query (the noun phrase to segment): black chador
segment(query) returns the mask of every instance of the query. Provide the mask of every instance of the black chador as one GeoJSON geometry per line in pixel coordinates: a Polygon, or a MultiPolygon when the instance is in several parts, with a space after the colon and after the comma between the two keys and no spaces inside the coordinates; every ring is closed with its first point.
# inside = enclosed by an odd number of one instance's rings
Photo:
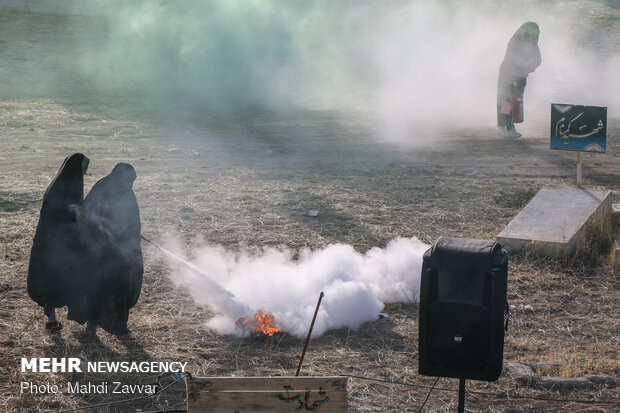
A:
{"type": "Polygon", "coordinates": [[[27,286],[28,293],[35,302],[43,307],[48,319],[46,329],[58,330],[63,326],[56,321],[55,308],[71,304],[81,288],[82,261],[84,252],[79,240],[77,218],[79,208],[83,200],[83,177],[88,167],[89,159],[81,153],[75,153],[65,159],[57,174],[48,187],[45,193],[31,252],[28,271],[27,286]]]}
{"type": "Polygon", "coordinates": [[[130,164],[118,163],[110,174],[97,182],[85,198],[80,209],[80,239],[84,246],[88,260],[83,271],[88,280],[87,295],[78,303],[69,307],[68,317],[80,323],[87,321],[89,330],[94,330],[98,325],[110,333],[117,335],[128,334],[127,325],[129,310],[137,303],[141,289],[143,273],[143,260],[140,235],[141,227],[138,204],[133,189],[133,183],[136,178],[136,172],[130,164]]]}

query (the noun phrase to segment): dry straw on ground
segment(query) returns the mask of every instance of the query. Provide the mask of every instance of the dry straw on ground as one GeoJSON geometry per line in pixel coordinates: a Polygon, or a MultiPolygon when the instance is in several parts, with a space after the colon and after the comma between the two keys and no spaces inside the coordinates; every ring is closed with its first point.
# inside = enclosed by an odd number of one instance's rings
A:
{"type": "MultiPolygon", "coordinates": [[[[25,285],[30,245],[38,217],[40,196],[66,155],[81,150],[92,159],[86,189],[120,161],[131,162],[139,173],[135,186],[143,221],[144,234],[156,240],[169,231],[181,236],[190,254],[192,244],[202,239],[231,248],[277,246],[318,248],[334,242],[350,243],[360,251],[385,244],[396,236],[417,236],[428,243],[443,235],[491,239],[509,222],[536,187],[561,181],[569,183],[573,159],[562,154],[549,155],[544,140],[536,137],[516,142],[501,142],[486,131],[471,131],[457,138],[445,137],[446,144],[435,148],[421,147],[405,150],[377,144],[364,135],[363,119],[357,131],[333,121],[330,116],[318,115],[305,126],[325,133],[294,141],[251,142],[260,148],[243,148],[245,136],[225,134],[174,139],[150,123],[103,119],[94,115],[79,113],[50,102],[1,102],[0,119],[1,166],[0,195],[0,410],[11,412],[45,412],[119,399],[123,396],[19,395],[20,381],[64,383],[69,380],[118,380],[129,383],[150,383],[157,379],[151,375],[23,374],[18,369],[20,357],[77,357],[82,351],[89,360],[187,361],[190,372],[200,375],[245,376],[285,375],[294,373],[303,342],[284,333],[265,340],[216,335],[203,324],[213,315],[208,307],[195,305],[184,290],[175,288],[156,251],[145,245],[146,269],[142,296],[130,315],[131,337],[122,340],[101,332],[96,340],[83,334],[84,328],[68,321],[60,334],[45,334],[43,312],[26,296],[25,285]],[[316,218],[307,216],[308,210],[319,210],[316,218]]],[[[620,377],[620,316],[619,278],[605,260],[583,261],[543,260],[525,255],[511,256],[509,275],[509,299],[512,317],[504,348],[506,362],[536,363],[542,360],[562,360],[563,369],[546,373],[567,376],[602,374],[620,377]]],[[[349,391],[351,411],[415,411],[425,397],[432,379],[417,375],[417,307],[413,302],[387,305],[388,318],[365,324],[360,330],[342,329],[331,331],[312,341],[301,373],[308,375],[352,375],[349,391]]],[[[576,390],[568,396],[519,386],[514,380],[503,376],[497,383],[470,383],[468,389],[492,394],[469,394],[467,407],[477,411],[612,411],[616,406],[520,399],[514,395],[579,398],[591,400],[620,399],[619,389],[605,386],[576,390]]],[[[620,191],[620,164],[612,154],[585,174],[586,185],[620,191]]],[[[184,406],[184,388],[178,385],[151,402],[140,401],[121,407],[96,409],[109,412],[184,406]]],[[[267,137],[269,131],[296,134],[296,123],[256,116],[247,118],[245,128],[267,137]]],[[[430,398],[426,412],[454,411],[456,392],[436,390],[430,398]]],[[[608,149],[611,154],[618,152],[618,128],[612,125],[608,149]]],[[[456,389],[456,380],[441,379],[437,387],[456,389]]],[[[588,256],[599,254],[598,247],[589,249],[588,256]]],[[[58,315],[64,322],[66,314],[62,309],[58,315]]]]}

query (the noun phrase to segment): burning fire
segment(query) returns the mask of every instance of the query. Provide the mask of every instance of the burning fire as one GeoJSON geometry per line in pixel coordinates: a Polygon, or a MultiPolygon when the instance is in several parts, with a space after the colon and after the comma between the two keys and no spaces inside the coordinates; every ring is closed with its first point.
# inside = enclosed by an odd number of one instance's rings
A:
{"type": "Polygon", "coordinates": [[[280,326],[275,324],[275,320],[274,315],[262,309],[259,309],[253,317],[243,317],[239,319],[235,323],[237,327],[244,328],[249,328],[258,333],[263,333],[264,335],[273,336],[276,332],[280,331],[280,326]]]}

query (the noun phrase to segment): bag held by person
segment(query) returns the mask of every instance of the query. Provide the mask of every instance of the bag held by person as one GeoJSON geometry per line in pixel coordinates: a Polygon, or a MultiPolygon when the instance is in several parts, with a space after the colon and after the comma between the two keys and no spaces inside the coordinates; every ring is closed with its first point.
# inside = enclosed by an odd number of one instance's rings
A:
{"type": "Polygon", "coordinates": [[[522,123],[524,118],[523,113],[523,94],[517,94],[512,94],[511,101],[511,114],[513,118],[514,123],[522,123]]]}
{"type": "Polygon", "coordinates": [[[510,115],[512,111],[512,106],[511,102],[503,102],[499,112],[505,115],[510,115]]]}

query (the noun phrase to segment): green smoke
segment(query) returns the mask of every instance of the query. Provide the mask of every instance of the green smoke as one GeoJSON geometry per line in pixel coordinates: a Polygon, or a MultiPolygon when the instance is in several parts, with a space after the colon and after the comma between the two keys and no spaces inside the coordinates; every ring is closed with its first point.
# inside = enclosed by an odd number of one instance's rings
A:
{"type": "Polygon", "coordinates": [[[360,91],[358,86],[374,82],[368,69],[373,65],[363,50],[369,46],[364,40],[380,26],[368,27],[370,9],[360,2],[325,2],[249,0],[200,0],[166,1],[139,0],[133,1],[108,0],[100,2],[108,23],[108,37],[104,50],[94,52],[84,59],[87,71],[97,73],[102,83],[138,90],[147,103],[225,109],[243,106],[283,106],[312,101],[318,94],[338,100],[349,95],[351,90],[360,91]]]}
{"type": "Polygon", "coordinates": [[[54,1],[29,1],[33,13],[0,11],[0,77],[0,99],[46,98],[87,111],[110,111],[112,115],[150,116],[190,114],[192,119],[216,112],[237,113],[243,118],[245,109],[281,110],[292,108],[366,110],[381,123],[383,134],[410,138],[424,126],[458,127],[494,124],[498,68],[511,35],[525,21],[536,21],[541,28],[540,45],[544,63],[528,78],[527,103],[528,118],[547,116],[549,102],[558,101],[608,106],[611,115],[620,104],[617,74],[620,12],[601,0],[573,0],[562,2],[527,0],[462,2],[449,0],[66,0],[87,15],[70,15],[54,1]]]}

